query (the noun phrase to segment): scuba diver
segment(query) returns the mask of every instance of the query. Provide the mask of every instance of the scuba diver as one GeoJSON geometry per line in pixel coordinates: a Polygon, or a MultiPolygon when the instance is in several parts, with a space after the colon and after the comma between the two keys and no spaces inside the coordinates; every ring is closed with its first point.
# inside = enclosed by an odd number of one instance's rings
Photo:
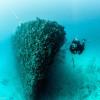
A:
{"type": "Polygon", "coordinates": [[[74,39],[73,40],[71,44],[69,50],[70,48],[71,53],[76,54],[80,54],[84,51],[85,47],[85,41],[87,40],[83,39],[84,40],[80,41],[76,38],[74,39]]]}

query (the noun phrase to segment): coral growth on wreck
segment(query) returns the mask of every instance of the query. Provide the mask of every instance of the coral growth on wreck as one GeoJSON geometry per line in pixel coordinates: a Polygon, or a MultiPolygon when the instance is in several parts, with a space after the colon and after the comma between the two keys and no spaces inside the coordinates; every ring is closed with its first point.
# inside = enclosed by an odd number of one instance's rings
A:
{"type": "Polygon", "coordinates": [[[40,88],[41,90],[41,84],[44,82],[42,82],[45,77],[45,74],[48,68],[48,67],[53,61],[55,55],[64,42],[65,33],[64,28],[64,27],[60,25],[56,22],[52,21],[44,20],[38,18],[34,21],[31,21],[23,23],[19,26],[18,26],[14,36],[12,38],[13,42],[13,46],[15,53],[18,64],[18,67],[20,74],[24,89],[25,93],[26,96],[27,94],[27,100],[31,100],[36,99],[36,96],[39,90],[40,88]]]}

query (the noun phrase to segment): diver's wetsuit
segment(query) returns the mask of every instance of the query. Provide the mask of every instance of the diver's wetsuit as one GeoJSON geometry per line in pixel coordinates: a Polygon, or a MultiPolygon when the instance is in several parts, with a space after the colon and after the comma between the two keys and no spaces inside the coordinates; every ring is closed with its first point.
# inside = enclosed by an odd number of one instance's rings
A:
{"type": "Polygon", "coordinates": [[[82,43],[78,40],[73,40],[70,46],[70,51],[74,54],[81,54],[83,52],[85,45],[85,43],[83,41],[82,43]]]}

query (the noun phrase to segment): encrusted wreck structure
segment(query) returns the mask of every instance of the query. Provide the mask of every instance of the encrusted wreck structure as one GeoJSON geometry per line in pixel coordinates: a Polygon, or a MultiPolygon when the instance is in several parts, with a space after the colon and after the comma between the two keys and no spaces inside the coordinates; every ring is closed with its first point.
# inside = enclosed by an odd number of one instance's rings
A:
{"type": "Polygon", "coordinates": [[[38,18],[34,21],[26,22],[21,24],[21,25],[17,27],[17,29],[13,37],[12,38],[13,42],[13,46],[15,54],[17,61],[17,65],[18,71],[19,71],[23,86],[27,100],[38,100],[38,96],[36,95],[41,95],[41,90],[45,80],[47,71],[49,70],[51,64],[52,64],[54,57],[64,42],[65,34],[64,27],[60,25],[56,22],[45,20],[43,20],[38,18]]]}

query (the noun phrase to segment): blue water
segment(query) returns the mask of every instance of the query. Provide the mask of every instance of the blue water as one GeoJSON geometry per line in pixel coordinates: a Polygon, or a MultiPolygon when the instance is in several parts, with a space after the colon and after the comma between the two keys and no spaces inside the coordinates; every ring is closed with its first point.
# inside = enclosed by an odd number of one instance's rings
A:
{"type": "Polygon", "coordinates": [[[12,48],[11,43],[11,37],[14,33],[16,29],[17,26],[22,22],[33,20],[37,17],[49,20],[53,20],[57,22],[65,27],[66,35],[67,40],[57,55],[57,56],[53,65],[54,66],[50,73],[51,74],[53,75],[49,75],[51,84],[51,87],[48,87],[43,96],[43,100],[100,100],[100,57],[100,52],[99,54],[100,48],[100,44],[99,46],[100,40],[100,9],[99,4],[100,6],[100,1],[98,0],[0,0],[0,100],[26,100],[23,96],[24,94],[20,80],[19,75],[16,68],[16,62],[14,57],[12,48]],[[80,55],[72,55],[69,50],[68,48],[71,42],[74,37],[81,39],[85,38],[87,40],[86,43],[86,47],[84,52],[80,55]],[[74,65],[72,60],[72,59],[74,59],[74,65]]]}

